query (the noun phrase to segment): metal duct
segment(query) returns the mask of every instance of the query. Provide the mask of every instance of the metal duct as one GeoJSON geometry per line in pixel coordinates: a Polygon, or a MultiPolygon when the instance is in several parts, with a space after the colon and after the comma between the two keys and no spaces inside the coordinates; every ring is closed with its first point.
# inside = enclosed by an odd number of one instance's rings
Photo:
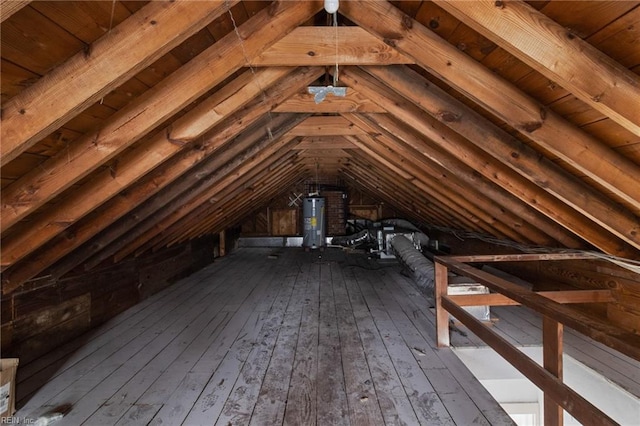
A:
{"type": "Polygon", "coordinates": [[[397,258],[401,260],[406,267],[411,270],[414,280],[419,289],[433,302],[434,298],[434,283],[435,269],[434,264],[423,255],[420,251],[416,249],[411,241],[403,235],[396,235],[390,242],[392,249],[397,258]]]}
{"type": "Polygon", "coordinates": [[[420,249],[428,247],[429,243],[429,237],[425,234],[418,228],[412,223],[406,220],[402,219],[387,219],[382,221],[383,226],[395,226],[393,227],[409,230],[413,232],[413,241],[420,249]]]}

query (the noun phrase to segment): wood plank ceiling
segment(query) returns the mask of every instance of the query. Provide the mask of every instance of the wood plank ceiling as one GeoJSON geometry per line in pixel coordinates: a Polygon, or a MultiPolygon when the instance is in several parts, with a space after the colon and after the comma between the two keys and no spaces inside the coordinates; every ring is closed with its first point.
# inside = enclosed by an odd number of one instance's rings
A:
{"type": "Polygon", "coordinates": [[[107,259],[118,260],[233,226],[300,180],[317,176],[339,179],[391,205],[415,221],[482,233],[523,243],[572,248],[594,248],[615,256],[640,257],[640,2],[634,1],[342,1],[337,26],[316,1],[187,1],[165,2],[115,1],[2,1],[2,64],[2,196],[1,210],[3,293],[42,273],[59,276],[81,264],[90,269],[107,259]],[[306,87],[331,84],[338,63],[338,84],[348,88],[346,98],[330,96],[316,104],[306,87]]]}

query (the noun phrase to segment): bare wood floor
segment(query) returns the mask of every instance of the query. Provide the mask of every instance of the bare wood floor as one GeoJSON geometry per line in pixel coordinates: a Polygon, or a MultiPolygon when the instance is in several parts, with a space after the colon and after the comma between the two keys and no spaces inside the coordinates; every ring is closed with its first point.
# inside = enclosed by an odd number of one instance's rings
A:
{"type": "MultiPolygon", "coordinates": [[[[56,424],[116,425],[207,425],[211,424],[296,425],[381,425],[385,424],[464,425],[509,425],[511,420],[450,349],[435,349],[434,317],[425,300],[395,266],[385,267],[369,261],[364,256],[332,251],[306,253],[298,249],[278,250],[242,249],[132,308],[90,334],[69,344],[19,369],[19,416],[36,417],[62,404],[71,404],[72,410],[56,424]]],[[[468,344],[473,340],[459,336],[468,344]]]]}

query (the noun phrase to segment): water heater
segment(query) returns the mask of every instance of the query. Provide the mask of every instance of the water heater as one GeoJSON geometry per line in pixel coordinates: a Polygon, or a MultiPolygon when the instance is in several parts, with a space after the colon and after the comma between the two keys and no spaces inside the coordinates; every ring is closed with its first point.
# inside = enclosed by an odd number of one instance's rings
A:
{"type": "Polygon", "coordinates": [[[324,247],[326,242],[325,219],[325,199],[321,197],[309,197],[303,199],[303,247],[308,248],[313,248],[324,247]]]}

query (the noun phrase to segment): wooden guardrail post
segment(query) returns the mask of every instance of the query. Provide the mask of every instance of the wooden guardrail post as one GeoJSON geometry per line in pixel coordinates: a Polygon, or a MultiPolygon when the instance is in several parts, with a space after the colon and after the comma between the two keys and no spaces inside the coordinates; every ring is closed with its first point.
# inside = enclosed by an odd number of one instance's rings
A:
{"type": "Polygon", "coordinates": [[[448,289],[448,268],[444,265],[436,261],[435,264],[435,285],[434,294],[436,309],[436,327],[437,347],[447,347],[450,345],[449,322],[449,314],[447,310],[442,307],[442,297],[447,295],[448,289]]]}
{"type": "MultiPolygon", "coordinates": [[[[544,368],[560,380],[563,380],[563,325],[545,315],[543,318],[543,364],[544,368]]],[[[563,409],[556,401],[545,393],[544,398],[544,424],[550,426],[563,426],[563,409]]]]}

